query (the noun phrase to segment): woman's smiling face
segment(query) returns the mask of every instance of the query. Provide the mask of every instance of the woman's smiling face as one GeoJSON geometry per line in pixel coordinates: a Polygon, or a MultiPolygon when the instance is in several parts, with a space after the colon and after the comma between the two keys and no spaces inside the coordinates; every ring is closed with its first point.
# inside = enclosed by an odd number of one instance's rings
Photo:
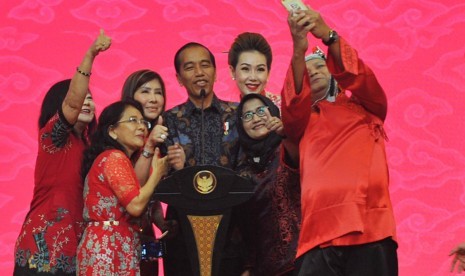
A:
{"type": "Polygon", "coordinates": [[[242,115],[242,121],[243,127],[248,136],[253,139],[260,140],[265,138],[269,135],[269,130],[266,126],[266,122],[272,117],[267,107],[264,102],[257,98],[252,98],[245,102],[243,106],[242,115]],[[251,117],[251,118],[248,122],[246,117],[251,117]]]}

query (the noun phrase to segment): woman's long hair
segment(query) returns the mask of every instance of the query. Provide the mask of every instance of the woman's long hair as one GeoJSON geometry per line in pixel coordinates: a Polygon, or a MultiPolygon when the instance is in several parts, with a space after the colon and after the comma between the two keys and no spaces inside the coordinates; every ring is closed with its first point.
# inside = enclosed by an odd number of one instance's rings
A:
{"type": "MultiPolygon", "coordinates": [[[[136,101],[129,99],[116,102],[111,104],[104,109],[99,117],[97,129],[90,138],[90,146],[85,150],[81,168],[81,178],[84,180],[97,156],[104,151],[110,149],[117,149],[126,152],[125,148],[118,142],[109,135],[109,129],[120,121],[126,108],[131,106],[139,110],[143,114],[142,106],[136,101]]],[[[130,156],[131,160],[132,156],[130,156]]]]}
{"type": "MultiPolygon", "coordinates": [[[[46,94],[42,102],[40,114],[38,124],[39,129],[43,128],[52,117],[58,112],[62,112],[62,105],[65,98],[69,90],[71,79],[67,79],[56,83],[52,86],[46,94]]],[[[83,140],[87,143],[88,139],[92,134],[96,127],[96,120],[95,115],[94,117],[82,134],[83,140]]]]}
{"type": "MultiPolygon", "coordinates": [[[[166,111],[165,110],[166,100],[166,91],[164,82],[161,76],[156,72],[148,69],[139,70],[134,72],[126,79],[122,89],[121,100],[130,99],[134,99],[134,95],[137,90],[144,84],[150,81],[154,80],[158,80],[160,84],[164,100],[165,100],[162,108],[162,112],[166,111]]],[[[152,125],[155,125],[156,121],[151,121],[152,125]]]]}

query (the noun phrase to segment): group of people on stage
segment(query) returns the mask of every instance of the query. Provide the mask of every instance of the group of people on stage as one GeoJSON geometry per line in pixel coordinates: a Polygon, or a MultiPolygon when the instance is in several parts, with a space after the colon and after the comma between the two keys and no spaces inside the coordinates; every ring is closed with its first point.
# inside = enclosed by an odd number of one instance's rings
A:
{"type": "Polygon", "coordinates": [[[140,259],[141,243],[153,238],[152,222],[163,232],[168,230],[164,260],[165,275],[193,275],[176,212],[169,205],[165,218],[160,203],[151,198],[162,177],[189,166],[204,164],[226,167],[253,181],[255,188],[252,198],[236,210],[227,233],[219,270],[224,275],[398,275],[396,228],[389,193],[389,180],[385,146],[386,135],[383,125],[387,112],[387,98],[373,71],[359,58],[355,49],[327,25],[319,13],[310,8],[289,13],[287,19],[293,42],[293,54],[280,96],[265,90],[273,61],[271,47],[262,35],[248,32],[237,35],[227,55],[230,73],[241,93],[241,103],[223,101],[215,95],[216,68],[215,57],[206,46],[193,42],[185,44],[176,53],[174,59],[177,80],[189,95],[186,102],[165,111],[167,95],[162,77],[154,71],[142,70],[132,73],[124,83],[120,100],[105,107],[96,122],[94,102],[88,86],[95,57],[110,47],[111,39],[102,31],[88,50],[72,79],[59,82],[50,88],[43,101],[39,121],[39,150],[36,163],[33,199],[15,246],[15,275],[156,275],[157,263],[140,259]],[[327,45],[327,55],[319,48],[310,51],[308,34],[327,45]]]}

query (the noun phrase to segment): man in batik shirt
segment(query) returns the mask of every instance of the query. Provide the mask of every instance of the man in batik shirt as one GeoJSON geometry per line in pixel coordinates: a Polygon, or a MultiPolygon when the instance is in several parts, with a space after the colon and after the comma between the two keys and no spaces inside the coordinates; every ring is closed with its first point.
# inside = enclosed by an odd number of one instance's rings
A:
{"type": "MultiPolygon", "coordinates": [[[[163,115],[164,123],[168,128],[169,135],[165,141],[168,151],[169,161],[173,168],[178,169],[189,166],[204,165],[214,165],[234,169],[235,167],[238,149],[238,137],[236,127],[236,113],[237,103],[223,101],[217,98],[213,90],[213,86],[216,79],[216,69],[215,58],[208,48],[198,43],[188,43],[179,49],[174,60],[178,81],[181,86],[185,87],[188,94],[188,101],[169,110],[163,115]]],[[[192,275],[192,269],[188,259],[187,252],[181,228],[176,236],[167,240],[167,255],[164,259],[165,275],[192,275]]],[[[219,271],[226,275],[239,275],[244,271],[242,266],[243,260],[242,243],[232,222],[228,232],[225,247],[222,253],[222,259],[219,271]]],[[[177,215],[173,208],[168,207],[167,214],[167,219],[176,219],[177,215]]]]}

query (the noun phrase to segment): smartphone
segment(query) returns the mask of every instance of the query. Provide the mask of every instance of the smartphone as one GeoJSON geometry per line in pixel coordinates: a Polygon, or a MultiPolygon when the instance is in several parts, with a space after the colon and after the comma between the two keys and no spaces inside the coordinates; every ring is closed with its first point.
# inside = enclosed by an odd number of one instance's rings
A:
{"type": "Polygon", "coordinates": [[[156,241],[150,241],[142,243],[141,254],[141,258],[142,260],[146,260],[148,261],[155,258],[162,258],[164,255],[166,250],[164,241],[158,240],[154,240],[156,241]]]}
{"type": "Polygon", "coordinates": [[[300,0],[281,0],[282,5],[290,12],[300,10],[306,10],[308,9],[306,5],[300,0]]]}

